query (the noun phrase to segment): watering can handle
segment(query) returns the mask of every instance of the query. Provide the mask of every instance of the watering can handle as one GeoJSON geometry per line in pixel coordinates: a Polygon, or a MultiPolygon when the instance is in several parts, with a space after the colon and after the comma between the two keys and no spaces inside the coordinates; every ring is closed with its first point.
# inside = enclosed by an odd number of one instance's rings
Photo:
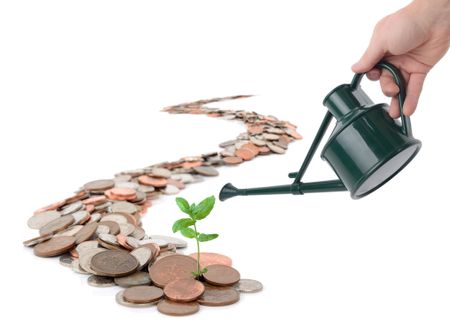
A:
{"type": "MultiPolygon", "coordinates": [[[[398,99],[400,110],[400,114],[402,125],[402,129],[404,134],[411,137],[412,135],[412,131],[410,119],[408,116],[404,115],[404,111],[403,109],[404,103],[406,96],[406,92],[405,83],[403,77],[397,67],[386,61],[380,61],[375,67],[382,69],[385,69],[391,73],[393,77],[395,82],[399,88],[399,92],[397,97],[398,99]]],[[[357,88],[359,85],[365,73],[357,73],[353,78],[351,84],[350,84],[352,88],[357,88]]]]}

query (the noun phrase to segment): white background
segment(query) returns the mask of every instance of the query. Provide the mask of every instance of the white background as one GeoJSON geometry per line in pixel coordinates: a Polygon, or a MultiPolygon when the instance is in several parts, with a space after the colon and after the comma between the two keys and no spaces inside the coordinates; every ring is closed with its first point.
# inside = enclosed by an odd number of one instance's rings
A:
{"type": "MultiPolygon", "coordinates": [[[[117,172],[218,149],[218,144],[244,131],[242,124],[199,116],[175,115],[159,112],[162,107],[203,98],[251,93],[259,96],[222,105],[228,108],[254,110],[297,123],[304,140],[292,144],[286,155],[263,157],[234,168],[222,168],[220,176],[189,187],[180,194],[192,202],[217,193],[226,181],[242,187],[290,183],[286,173],[297,170],[325,113],[321,100],[334,86],[351,81],[351,66],[363,52],[377,20],[405,5],[408,1],[222,1],[42,1],[2,1],[0,6],[1,224],[1,320],[13,326],[79,327],[84,326],[221,327],[274,324],[304,327],[450,327],[450,231],[448,199],[448,93],[450,60],[447,55],[428,76],[417,114],[412,119],[414,134],[424,145],[417,158],[396,178],[369,197],[354,202],[347,193],[248,197],[219,202],[208,220],[201,223],[201,230],[220,233],[220,239],[203,245],[204,250],[228,254],[243,277],[259,279],[265,286],[263,293],[243,295],[240,303],[224,308],[203,308],[196,316],[177,318],[160,315],[156,309],[131,309],[115,304],[116,288],[98,289],[87,285],[85,276],[77,275],[54,260],[37,258],[20,243],[36,234],[25,223],[35,209],[66,197],[86,181],[111,177],[117,172]]],[[[144,219],[144,227],[149,233],[170,234],[171,223],[180,217],[172,196],[157,202],[144,219]]],[[[331,169],[319,159],[314,159],[305,180],[334,178],[331,169]]],[[[386,102],[376,83],[364,81],[362,86],[376,102],[386,102]]]]}

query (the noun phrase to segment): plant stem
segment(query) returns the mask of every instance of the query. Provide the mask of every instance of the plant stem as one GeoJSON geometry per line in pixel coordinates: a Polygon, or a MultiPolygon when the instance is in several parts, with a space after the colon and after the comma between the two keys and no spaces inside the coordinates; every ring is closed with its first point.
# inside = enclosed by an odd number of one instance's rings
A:
{"type": "Polygon", "coordinates": [[[200,277],[201,273],[200,262],[200,244],[198,239],[198,235],[195,223],[194,226],[194,230],[196,235],[195,240],[196,238],[197,248],[197,277],[200,277]]]}

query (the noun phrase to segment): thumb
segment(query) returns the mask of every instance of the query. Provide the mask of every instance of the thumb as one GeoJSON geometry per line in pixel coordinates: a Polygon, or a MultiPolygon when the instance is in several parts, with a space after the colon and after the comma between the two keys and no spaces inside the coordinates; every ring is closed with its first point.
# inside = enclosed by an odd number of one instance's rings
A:
{"type": "Polygon", "coordinates": [[[352,66],[352,70],[356,73],[365,73],[369,71],[383,58],[386,53],[382,46],[376,41],[373,37],[367,49],[359,61],[352,66]]]}

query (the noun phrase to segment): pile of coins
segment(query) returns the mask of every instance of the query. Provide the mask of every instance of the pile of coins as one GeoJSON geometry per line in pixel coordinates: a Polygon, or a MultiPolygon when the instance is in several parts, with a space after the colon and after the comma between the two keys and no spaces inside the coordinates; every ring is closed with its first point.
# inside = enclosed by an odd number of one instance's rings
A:
{"type": "Polygon", "coordinates": [[[255,280],[241,279],[238,271],[232,267],[232,260],[224,255],[213,253],[200,253],[200,267],[208,269],[198,281],[191,274],[197,270],[197,254],[183,255],[179,249],[187,247],[186,241],[174,237],[157,235],[147,235],[142,226],[141,219],[152,205],[152,201],[162,195],[176,194],[188,184],[200,181],[205,177],[215,176],[219,174],[216,168],[223,165],[235,165],[262,155],[273,153],[283,154],[289,143],[301,137],[292,123],[253,112],[205,107],[209,103],[242,98],[250,96],[236,96],[203,100],[169,107],[162,110],[171,113],[205,114],[211,117],[220,117],[230,120],[242,120],[248,129],[235,139],[220,144],[223,150],[190,157],[184,157],[176,161],[159,163],[139,169],[120,172],[112,179],[95,180],[84,184],[74,195],[37,210],[28,221],[28,226],[39,231],[39,236],[22,242],[25,246],[32,247],[36,256],[45,257],[60,256],[60,263],[78,273],[89,275],[88,283],[95,287],[118,286],[126,288],[116,295],[117,302],[125,306],[144,307],[156,304],[159,312],[170,315],[185,315],[197,312],[200,305],[218,306],[236,303],[239,299],[240,292],[254,292],[262,290],[262,284],[255,280]]]}

